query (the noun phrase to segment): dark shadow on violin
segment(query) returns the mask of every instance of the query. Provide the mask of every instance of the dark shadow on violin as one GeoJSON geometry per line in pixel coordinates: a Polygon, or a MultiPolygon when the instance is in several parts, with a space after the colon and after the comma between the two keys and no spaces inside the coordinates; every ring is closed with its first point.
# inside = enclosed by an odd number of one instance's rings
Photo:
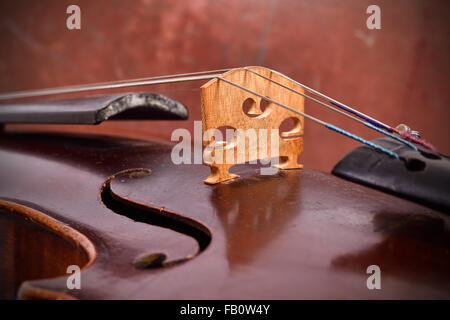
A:
{"type": "Polygon", "coordinates": [[[427,285],[438,286],[447,291],[450,285],[450,256],[448,250],[450,246],[450,232],[443,219],[437,215],[431,214],[427,215],[421,214],[402,214],[386,212],[379,212],[373,219],[374,232],[378,232],[386,236],[379,243],[361,251],[336,257],[331,263],[332,267],[344,270],[365,274],[367,266],[375,264],[379,266],[383,276],[394,277],[427,285]]]}
{"type": "Polygon", "coordinates": [[[2,150],[13,150],[16,152],[27,154],[68,164],[88,169],[93,170],[97,173],[103,173],[108,177],[117,165],[122,163],[122,159],[127,159],[129,167],[137,167],[140,163],[130,162],[134,159],[140,161],[144,160],[139,155],[146,155],[146,159],[157,158],[161,149],[161,145],[150,141],[140,140],[129,138],[95,134],[69,133],[6,133],[0,135],[0,146],[2,150]]]}

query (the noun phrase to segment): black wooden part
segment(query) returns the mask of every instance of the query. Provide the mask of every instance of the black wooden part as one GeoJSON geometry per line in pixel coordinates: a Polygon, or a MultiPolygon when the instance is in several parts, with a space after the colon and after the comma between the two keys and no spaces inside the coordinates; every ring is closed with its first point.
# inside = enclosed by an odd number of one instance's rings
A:
{"type": "Polygon", "coordinates": [[[71,99],[12,103],[0,104],[0,123],[55,124],[97,124],[109,119],[112,120],[184,120],[188,118],[188,110],[184,105],[166,96],[156,93],[127,93],[125,94],[119,94],[87,97],[71,99]]]}
{"type": "Polygon", "coordinates": [[[372,142],[396,152],[401,158],[400,161],[366,146],[361,146],[353,150],[337,163],[332,172],[336,176],[398,196],[405,198],[445,213],[450,213],[450,157],[422,149],[415,151],[401,143],[390,138],[379,138],[372,142]]]}

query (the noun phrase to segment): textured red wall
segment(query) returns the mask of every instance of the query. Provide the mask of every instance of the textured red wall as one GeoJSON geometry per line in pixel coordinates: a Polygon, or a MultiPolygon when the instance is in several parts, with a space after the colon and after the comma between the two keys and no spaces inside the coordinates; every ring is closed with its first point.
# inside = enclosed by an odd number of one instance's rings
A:
{"type": "MultiPolygon", "coordinates": [[[[48,0],[34,1],[13,0],[0,3],[0,92],[151,76],[247,65],[264,65],[284,73],[337,99],[391,125],[406,123],[418,130],[444,153],[450,153],[449,137],[450,93],[449,87],[450,61],[448,57],[450,52],[449,1],[405,0],[392,1],[338,0],[191,0],[187,1],[147,0],[122,1],[116,0],[48,0]],[[366,25],[366,9],[371,3],[381,6],[382,30],[367,30],[366,25]],[[81,6],[82,29],[70,31],[66,27],[66,9],[71,3],[81,6]]],[[[69,126],[51,126],[52,130],[88,131],[115,134],[120,128],[120,134],[144,138],[156,137],[169,142],[171,130],[180,127],[192,128],[192,120],[200,120],[200,101],[198,88],[202,82],[178,85],[150,87],[137,90],[160,91],[185,103],[190,108],[190,120],[185,122],[150,122],[137,126],[133,123],[107,123],[94,127],[69,126]]],[[[307,166],[327,171],[347,152],[359,144],[306,121],[303,161],[307,166]]],[[[369,139],[379,136],[361,126],[307,101],[306,111],[369,139]]],[[[9,126],[8,130],[31,128],[35,130],[36,126],[9,126]]]]}

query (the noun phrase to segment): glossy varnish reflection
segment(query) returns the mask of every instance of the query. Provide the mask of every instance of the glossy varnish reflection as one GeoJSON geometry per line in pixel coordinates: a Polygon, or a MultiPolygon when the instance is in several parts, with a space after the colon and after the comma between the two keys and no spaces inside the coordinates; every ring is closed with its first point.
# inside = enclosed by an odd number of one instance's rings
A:
{"type": "Polygon", "coordinates": [[[38,210],[69,225],[89,238],[98,253],[91,265],[82,272],[82,290],[67,290],[65,279],[27,281],[21,297],[25,297],[30,288],[49,290],[78,298],[116,298],[177,299],[181,298],[230,299],[286,298],[290,299],[313,298],[449,298],[450,277],[447,271],[449,264],[449,216],[404,200],[342,180],[325,173],[308,169],[281,171],[273,176],[262,176],[258,167],[244,165],[234,168],[241,178],[212,186],[202,183],[209,169],[201,165],[174,165],[170,158],[171,146],[147,141],[86,135],[6,134],[0,137],[1,180],[0,196],[38,210]],[[110,192],[117,201],[133,210],[139,206],[147,215],[158,215],[189,225],[211,238],[206,247],[191,233],[162,224],[152,225],[152,219],[138,222],[102,202],[101,192],[107,179],[125,169],[151,169],[146,175],[122,175],[110,181],[110,192]],[[185,261],[169,266],[138,268],[133,263],[140,257],[161,257],[163,253],[169,261],[185,261]],[[368,290],[366,268],[374,263],[382,269],[382,290],[368,290]]]}

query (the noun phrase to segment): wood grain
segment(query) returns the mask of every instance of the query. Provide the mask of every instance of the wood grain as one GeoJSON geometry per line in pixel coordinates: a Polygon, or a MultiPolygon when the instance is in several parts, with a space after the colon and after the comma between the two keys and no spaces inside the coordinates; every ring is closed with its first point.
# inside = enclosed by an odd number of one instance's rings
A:
{"type": "MultiPolygon", "coordinates": [[[[211,174],[204,182],[208,184],[214,184],[237,177],[237,175],[229,173],[229,169],[236,164],[255,161],[266,158],[279,157],[279,169],[298,169],[304,167],[296,161],[303,148],[303,138],[299,136],[304,133],[304,118],[290,111],[270,102],[264,110],[260,109],[264,99],[218,79],[213,79],[201,87],[202,108],[202,120],[203,142],[205,147],[204,156],[204,164],[211,168],[211,174]],[[277,137],[278,148],[272,148],[273,141],[271,138],[272,130],[279,130],[282,122],[290,118],[294,121],[294,125],[292,129],[277,137]],[[235,135],[231,141],[219,141],[215,139],[212,129],[226,128],[235,129],[235,135]],[[243,106],[246,102],[250,104],[247,114],[243,111],[243,106]],[[254,136],[249,134],[249,129],[253,129],[254,136]],[[238,143],[245,143],[245,147],[240,147],[238,143]],[[262,130],[267,130],[265,136],[262,130]]],[[[304,108],[304,98],[297,94],[249,71],[244,68],[237,68],[224,74],[223,78],[259,94],[303,112],[304,108]]],[[[303,93],[303,89],[291,81],[263,67],[250,67],[250,69],[264,76],[303,93]]]]}

